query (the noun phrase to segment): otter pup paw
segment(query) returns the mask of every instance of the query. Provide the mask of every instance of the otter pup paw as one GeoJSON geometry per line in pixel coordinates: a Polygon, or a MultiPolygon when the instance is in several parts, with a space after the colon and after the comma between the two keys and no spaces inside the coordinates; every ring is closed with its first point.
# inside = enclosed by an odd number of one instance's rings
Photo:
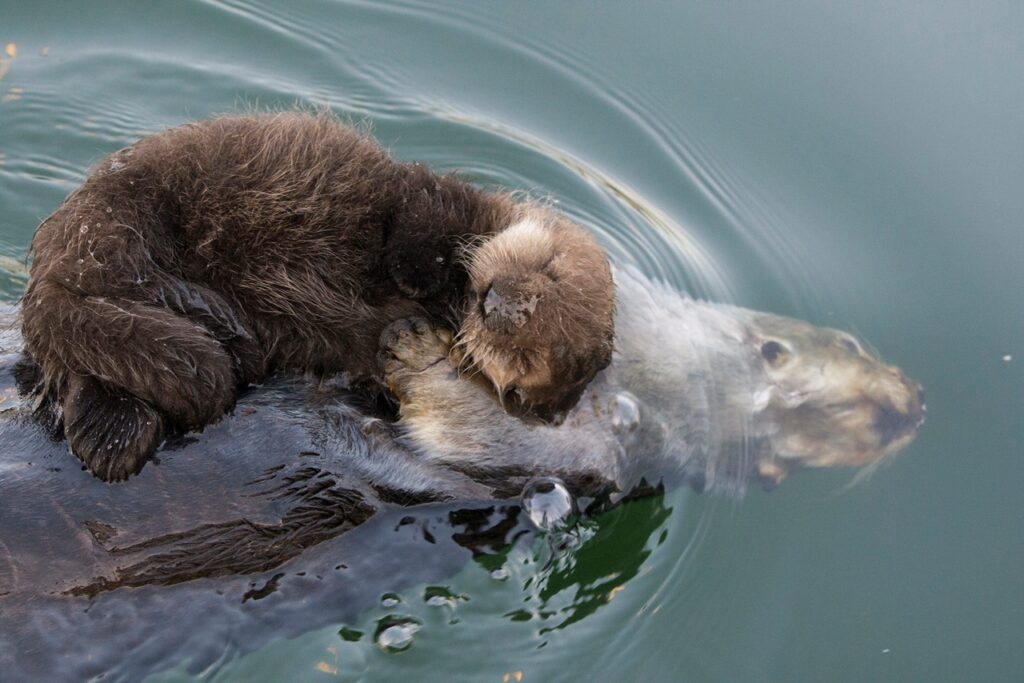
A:
{"type": "Polygon", "coordinates": [[[68,395],[64,403],[64,431],[72,451],[93,475],[107,482],[121,481],[138,472],[150,458],[164,437],[164,420],[159,412],[141,400],[125,392],[107,388],[100,381],[90,377],[77,377],[71,380],[68,395]]]}
{"type": "Polygon", "coordinates": [[[447,359],[452,343],[452,335],[448,330],[434,328],[425,318],[416,317],[398,320],[385,328],[380,337],[378,360],[387,386],[396,396],[401,397],[401,388],[402,380],[409,375],[421,372],[438,363],[447,359]]]}

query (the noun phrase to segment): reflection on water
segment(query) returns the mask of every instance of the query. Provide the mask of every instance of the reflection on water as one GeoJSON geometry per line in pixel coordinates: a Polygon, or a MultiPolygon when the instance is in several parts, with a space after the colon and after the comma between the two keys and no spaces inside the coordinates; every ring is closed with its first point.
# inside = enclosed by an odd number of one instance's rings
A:
{"type": "MultiPolygon", "coordinates": [[[[678,493],[628,504],[580,524],[568,545],[538,537],[510,514],[377,530],[359,547],[373,562],[343,570],[329,543],[300,557],[334,582],[284,566],[249,582],[221,579],[195,605],[225,604],[253,591],[237,620],[191,638],[188,588],[127,592],[91,606],[130,632],[133,623],[163,623],[174,631],[140,644],[170,679],[202,674],[212,678],[390,680],[414,675],[481,680],[553,680],[568,670],[605,679],[676,680],[683,669],[694,680],[1011,680],[1024,666],[1015,638],[1024,628],[1019,609],[1021,442],[1024,320],[1021,315],[1024,151],[1019,130],[1022,17],[1017,2],[941,7],[917,3],[667,3],[644,8],[613,2],[581,12],[575,3],[367,2],[222,2],[85,4],[9,3],[0,18],[0,295],[13,301],[25,285],[23,258],[33,229],[83,177],[91,162],[145,134],[200,117],[247,108],[325,106],[354,120],[367,120],[396,155],[559,202],[560,208],[597,232],[613,256],[697,294],[856,330],[928,387],[932,421],[912,451],[885,472],[837,496],[848,480],[827,475],[804,478],[769,496],[726,504],[678,493]],[[380,597],[393,589],[400,603],[384,608],[380,597]],[[473,563],[457,551],[472,546],[473,563]]],[[[66,642],[60,646],[85,658],[103,655],[100,643],[66,642]]]]}
{"type": "Polygon", "coordinates": [[[730,300],[727,280],[706,249],[680,224],[632,188],[540,138],[495,122],[475,118],[444,109],[437,109],[435,114],[461,125],[471,126],[508,139],[544,155],[577,175],[581,181],[592,183],[618,204],[617,221],[604,235],[617,262],[633,262],[653,277],[678,284],[683,290],[715,300],[730,300]],[[676,282],[680,273],[685,274],[683,281],[676,282]]]}
{"type": "MultiPolygon", "coordinates": [[[[566,628],[579,621],[592,615],[615,598],[640,571],[653,550],[666,539],[664,526],[673,510],[659,497],[648,501],[619,507],[579,530],[580,536],[574,543],[561,548],[552,543],[545,544],[533,559],[543,568],[523,582],[524,601],[528,606],[508,614],[508,618],[535,622],[539,635],[566,628]]],[[[540,648],[547,643],[541,640],[540,648]]]]}

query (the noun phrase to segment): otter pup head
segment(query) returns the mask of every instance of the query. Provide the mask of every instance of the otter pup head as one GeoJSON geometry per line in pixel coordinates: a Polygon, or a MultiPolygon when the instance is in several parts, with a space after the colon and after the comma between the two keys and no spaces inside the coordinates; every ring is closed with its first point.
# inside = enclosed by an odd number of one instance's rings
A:
{"type": "Polygon", "coordinates": [[[591,378],[611,362],[614,324],[614,290],[610,266],[604,252],[586,231],[565,218],[536,206],[516,206],[508,227],[478,245],[469,255],[468,309],[456,342],[457,354],[492,383],[503,401],[507,399],[541,417],[552,419],[575,404],[591,378]]]}
{"type": "Polygon", "coordinates": [[[869,467],[878,464],[910,443],[924,420],[925,409],[923,389],[897,368],[883,363],[869,353],[850,335],[840,331],[816,327],[796,320],[763,314],[752,314],[753,350],[763,370],[765,383],[755,396],[754,431],[770,441],[772,457],[755,463],[756,473],[767,488],[777,485],[792,469],[802,467],[869,467]]]}

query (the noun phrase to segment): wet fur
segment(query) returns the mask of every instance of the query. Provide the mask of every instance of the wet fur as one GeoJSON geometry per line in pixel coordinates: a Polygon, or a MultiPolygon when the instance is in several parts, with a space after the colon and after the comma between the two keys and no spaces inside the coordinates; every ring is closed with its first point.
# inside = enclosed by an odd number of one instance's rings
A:
{"type": "MultiPolygon", "coordinates": [[[[355,383],[377,378],[377,342],[382,329],[396,319],[419,314],[479,341],[479,351],[467,361],[489,378],[500,363],[533,380],[524,393],[525,402],[561,409],[575,401],[586,382],[611,360],[612,284],[605,255],[582,229],[541,206],[517,203],[502,193],[484,193],[453,176],[440,176],[419,165],[396,162],[370,137],[327,116],[289,113],[270,116],[226,117],[180,127],[147,138],[106,158],[39,228],[33,241],[31,275],[21,311],[26,350],[42,370],[36,390],[54,422],[61,423],[73,451],[95,475],[118,481],[139,470],[167,432],[200,429],[231,409],[240,389],[277,371],[347,372],[355,383]],[[576,263],[538,285],[528,268],[545,268],[548,262],[524,264],[504,242],[496,250],[490,239],[526,216],[551,235],[547,258],[576,263]],[[556,320],[571,321],[559,328],[537,314],[528,325],[503,325],[504,306],[489,317],[467,317],[497,280],[511,283],[502,295],[514,301],[528,283],[556,320]],[[537,349],[533,362],[503,360],[523,346],[524,337],[537,349]],[[583,311],[585,315],[560,316],[561,309],[583,311]]],[[[506,374],[493,384],[505,388],[506,374]]]]}
{"type": "Polygon", "coordinates": [[[926,415],[922,388],[900,371],[868,354],[849,334],[788,318],[693,300],[630,269],[615,271],[618,301],[615,361],[594,379],[561,425],[529,425],[496,408],[492,395],[472,383],[461,381],[446,359],[448,337],[425,321],[397,322],[383,336],[385,381],[400,401],[400,427],[424,463],[461,472],[477,480],[498,481],[506,492],[539,475],[555,475],[574,482],[586,477],[626,493],[643,481],[685,482],[699,489],[740,495],[751,481],[768,490],[777,486],[791,473],[804,468],[875,467],[912,442],[926,415]],[[782,351],[765,354],[775,345],[782,351]]]}

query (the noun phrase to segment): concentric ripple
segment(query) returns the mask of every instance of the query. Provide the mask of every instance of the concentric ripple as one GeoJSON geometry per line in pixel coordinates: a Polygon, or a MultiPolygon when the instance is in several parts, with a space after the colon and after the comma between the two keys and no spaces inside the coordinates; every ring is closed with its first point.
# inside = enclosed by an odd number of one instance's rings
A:
{"type": "MultiPolygon", "coordinates": [[[[629,263],[698,297],[737,302],[748,285],[748,266],[786,282],[779,288],[800,306],[812,289],[804,252],[788,238],[780,212],[727,171],[700,138],[669,118],[645,90],[624,86],[578,48],[553,40],[513,33],[475,5],[444,9],[427,2],[390,3],[305,0],[287,4],[212,0],[149,9],[126,2],[117,11],[118,22],[148,30],[113,32],[96,16],[57,17],[65,43],[26,27],[0,85],[0,143],[0,296],[16,300],[26,282],[23,258],[33,230],[102,156],[150,132],[216,113],[297,106],[328,107],[345,118],[372,124],[379,139],[399,158],[420,160],[442,170],[458,170],[481,185],[516,190],[551,203],[596,233],[617,263],[629,263]],[[746,247],[728,255],[721,248],[731,240],[746,247]]],[[[655,625],[644,616],[686,605],[688,596],[699,590],[701,545],[711,529],[716,502],[677,491],[626,505],[583,523],[554,545],[537,535],[468,564],[443,591],[406,588],[398,617],[377,609],[349,623],[300,636],[284,654],[283,670],[325,673],[348,681],[372,670],[379,681],[400,673],[406,658],[463,657],[479,662],[495,655],[502,669],[489,672],[494,680],[521,680],[522,668],[532,669],[529,680],[555,680],[561,672],[599,671],[609,658],[639,656],[655,625]],[[578,652],[594,653],[581,663],[578,652]]],[[[236,679],[261,672],[271,655],[261,651],[236,660],[231,648],[209,673],[236,679]]],[[[155,670],[172,669],[191,654],[179,651],[175,660],[155,663],[155,670]]],[[[698,617],[679,613],[680,630],[698,617]]]]}

